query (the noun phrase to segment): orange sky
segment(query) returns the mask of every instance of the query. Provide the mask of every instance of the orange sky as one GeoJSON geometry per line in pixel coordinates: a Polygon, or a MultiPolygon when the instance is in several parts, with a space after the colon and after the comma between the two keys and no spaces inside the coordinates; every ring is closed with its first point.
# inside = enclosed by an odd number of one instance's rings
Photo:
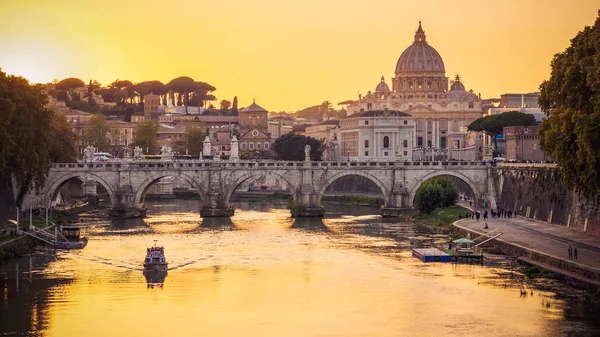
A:
{"type": "Polygon", "coordinates": [[[430,44],[442,55],[448,77],[460,74],[466,87],[485,97],[498,97],[501,93],[537,91],[540,83],[549,76],[551,57],[567,47],[571,38],[586,25],[592,25],[600,7],[597,1],[577,0],[508,0],[495,2],[466,0],[430,1],[379,0],[374,2],[350,0],[225,0],[221,1],[127,0],[82,1],[68,0],[0,0],[0,66],[4,72],[23,76],[34,82],[48,82],[55,78],[78,77],[86,82],[93,78],[105,84],[120,78],[136,82],[155,79],[166,82],[175,77],[184,75],[215,85],[217,99],[231,99],[237,94],[241,107],[249,104],[254,96],[258,104],[271,111],[293,111],[328,100],[337,103],[374,89],[382,74],[389,84],[399,55],[410,44],[420,18],[430,44]]]}

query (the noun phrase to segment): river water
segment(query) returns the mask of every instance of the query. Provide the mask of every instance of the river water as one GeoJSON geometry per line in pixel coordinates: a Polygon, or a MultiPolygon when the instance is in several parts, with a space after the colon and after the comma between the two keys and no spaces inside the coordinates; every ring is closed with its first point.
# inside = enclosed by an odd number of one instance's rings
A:
{"type": "Polygon", "coordinates": [[[411,257],[410,247],[445,238],[428,234],[423,228],[409,223],[382,223],[375,209],[329,205],[327,218],[294,220],[282,205],[238,204],[235,216],[228,220],[199,218],[197,201],[168,200],[149,205],[148,218],[117,221],[89,220],[83,234],[90,239],[84,250],[54,252],[47,250],[0,265],[0,336],[351,336],[538,336],[593,335],[600,331],[593,317],[586,316],[587,307],[559,299],[552,293],[531,288],[524,297],[508,271],[475,265],[425,264],[411,257]],[[163,282],[148,284],[141,267],[146,250],[156,240],[164,247],[170,270],[163,282]]]}

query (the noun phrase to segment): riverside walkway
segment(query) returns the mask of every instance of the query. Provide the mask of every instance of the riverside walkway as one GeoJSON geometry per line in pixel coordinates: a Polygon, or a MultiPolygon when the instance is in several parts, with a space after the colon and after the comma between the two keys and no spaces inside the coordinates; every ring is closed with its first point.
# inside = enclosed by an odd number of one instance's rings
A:
{"type": "Polygon", "coordinates": [[[600,238],[572,230],[563,226],[551,224],[521,217],[513,218],[490,218],[485,222],[482,216],[479,221],[472,219],[465,219],[455,222],[455,226],[479,235],[491,236],[500,232],[504,234],[495,240],[518,248],[512,251],[522,260],[565,275],[574,277],[600,286],[600,238]],[[569,245],[578,250],[578,259],[569,260],[568,253],[569,245]],[[487,230],[483,229],[486,222],[489,228],[487,230]]]}

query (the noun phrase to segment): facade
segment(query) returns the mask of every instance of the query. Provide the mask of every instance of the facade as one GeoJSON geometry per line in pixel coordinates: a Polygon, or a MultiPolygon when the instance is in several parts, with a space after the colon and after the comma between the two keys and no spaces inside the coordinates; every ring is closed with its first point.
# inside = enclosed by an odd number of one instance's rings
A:
{"type": "Polygon", "coordinates": [[[159,109],[159,102],[160,100],[158,95],[154,94],[148,94],[143,97],[144,105],[144,116],[146,119],[150,119],[155,120],[158,118],[159,109]]]}
{"type": "Polygon", "coordinates": [[[272,144],[272,137],[269,133],[268,118],[268,111],[258,105],[254,101],[251,105],[239,111],[239,132],[240,130],[239,145],[240,153],[251,153],[253,158],[262,158],[273,157],[272,144]]]}
{"type": "Polygon", "coordinates": [[[409,115],[400,111],[387,110],[372,110],[363,112],[359,112],[345,118],[340,121],[341,160],[396,160],[411,161],[413,157],[414,139],[414,119],[409,115]]]}
{"type": "Polygon", "coordinates": [[[270,134],[272,139],[276,139],[283,135],[288,133],[292,133],[292,129],[294,122],[293,118],[281,117],[273,117],[268,120],[268,131],[270,134]]]}
{"type": "Polygon", "coordinates": [[[506,160],[521,162],[525,161],[544,162],[551,159],[539,148],[538,130],[539,126],[514,126],[512,127],[504,127],[503,132],[506,145],[506,160]]]}
{"type": "Polygon", "coordinates": [[[540,97],[540,92],[535,92],[533,93],[520,94],[518,93],[509,93],[501,95],[500,102],[500,107],[509,108],[539,108],[538,101],[539,95],[540,97]]]}
{"type": "Polygon", "coordinates": [[[418,148],[425,148],[434,150],[451,159],[457,159],[452,157],[453,150],[463,149],[466,143],[473,141],[465,138],[471,135],[460,131],[474,120],[482,116],[482,99],[471,90],[467,91],[458,74],[451,83],[446,76],[443,60],[437,51],[428,43],[420,22],[412,43],[400,56],[395,66],[395,75],[392,79],[392,90],[388,86],[383,76],[373,92],[368,92],[366,96],[359,95],[358,100],[350,102],[347,107],[348,115],[353,115],[361,111],[382,110],[387,109],[404,112],[412,116],[415,122],[415,130],[411,144],[418,148]]]}
{"type": "Polygon", "coordinates": [[[325,142],[333,138],[332,130],[336,128],[339,125],[340,121],[336,120],[327,120],[315,125],[311,125],[307,126],[305,132],[305,136],[311,137],[325,142]]]}

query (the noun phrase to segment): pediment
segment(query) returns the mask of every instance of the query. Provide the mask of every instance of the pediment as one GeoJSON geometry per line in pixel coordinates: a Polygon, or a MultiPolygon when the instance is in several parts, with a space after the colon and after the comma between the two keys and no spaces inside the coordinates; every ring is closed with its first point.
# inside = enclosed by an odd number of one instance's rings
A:
{"type": "Polygon", "coordinates": [[[240,140],[260,139],[269,138],[270,140],[270,135],[267,133],[257,128],[253,128],[241,135],[240,140]]]}
{"type": "Polygon", "coordinates": [[[404,112],[409,114],[414,113],[427,113],[432,112],[430,113],[437,112],[431,108],[430,108],[427,106],[422,104],[418,104],[409,109],[404,111],[404,112]]]}

